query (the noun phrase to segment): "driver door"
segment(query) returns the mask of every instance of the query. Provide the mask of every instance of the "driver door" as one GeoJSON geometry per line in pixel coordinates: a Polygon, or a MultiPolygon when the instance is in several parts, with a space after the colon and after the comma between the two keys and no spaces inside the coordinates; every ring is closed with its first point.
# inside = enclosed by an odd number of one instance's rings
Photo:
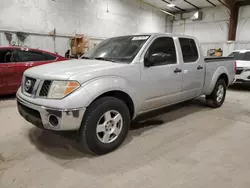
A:
{"type": "Polygon", "coordinates": [[[157,37],[152,43],[146,53],[144,60],[144,64],[147,59],[151,59],[151,62],[149,66],[143,66],[141,75],[142,83],[143,83],[142,87],[143,95],[142,93],[144,99],[142,107],[142,112],[151,110],[175,103],[181,100],[182,84],[182,73],[181,66],[177,58],[176,49],[176,41],[171,37],[157,37]],[[156,58],[162,54],[165,58],[156,58]]]}

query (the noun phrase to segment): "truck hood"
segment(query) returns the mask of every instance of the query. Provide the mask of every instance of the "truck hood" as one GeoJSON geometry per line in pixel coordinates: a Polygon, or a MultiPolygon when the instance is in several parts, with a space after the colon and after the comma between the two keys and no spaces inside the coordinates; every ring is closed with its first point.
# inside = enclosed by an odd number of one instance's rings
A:
{"type": "Polygon", "coordinates": [[[93,60],[67,60],[69,61],[65,61],[48,64],[43,65],[34,67],[29,69],[25,71],[24,75],[27,76],[35,78],[53,80],[68,80],[72,77],[76,79],[77,79],[77,75],[79,75],[89,77],[94,74],[92,73],[95,72],[105,72],[106,69],[120,68],[127,65],[128,64],[115,63],[107,61],[93,60]]]}
{"type": "Polygon", "coordinates": [[[237,68],[241,68],[239,67],[244,68],[250,68],[250,61],[244,61],[238,60],[236,61],[237,63],[236,62],[237,68]]]}

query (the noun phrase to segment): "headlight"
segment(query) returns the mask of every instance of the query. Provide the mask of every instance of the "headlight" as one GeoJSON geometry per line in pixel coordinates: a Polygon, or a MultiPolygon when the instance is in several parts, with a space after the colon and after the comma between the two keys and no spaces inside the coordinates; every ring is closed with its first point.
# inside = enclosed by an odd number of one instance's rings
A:
{"type": "Polygon", "coordinates": [[[76,81],[53,81],[50,88],[48,95],[48,98],[55,99],[59,99],[63,98],[71,93],[80,87],[80,84],[76,81]]]}

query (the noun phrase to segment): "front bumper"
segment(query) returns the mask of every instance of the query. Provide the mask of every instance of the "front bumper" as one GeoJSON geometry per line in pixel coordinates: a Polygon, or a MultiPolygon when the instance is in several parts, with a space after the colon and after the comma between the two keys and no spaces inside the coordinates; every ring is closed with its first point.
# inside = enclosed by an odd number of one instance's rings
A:
{"type": "Polygon", "coordinates": [[[22,117],[34,125],[40,128],[44,128],[46,129],[58,131],[63,130],[77,130],[80,128],[83,116],[86,109],[85,108],[73,109],[62,109],[50,108],[34,104],[27,101],[23,99],[19,96],[17,94],[17,104],[18,110],[22,117]],[[57,119],[56,123],[51,121],[53,116],[53,120],[57,119]]]}

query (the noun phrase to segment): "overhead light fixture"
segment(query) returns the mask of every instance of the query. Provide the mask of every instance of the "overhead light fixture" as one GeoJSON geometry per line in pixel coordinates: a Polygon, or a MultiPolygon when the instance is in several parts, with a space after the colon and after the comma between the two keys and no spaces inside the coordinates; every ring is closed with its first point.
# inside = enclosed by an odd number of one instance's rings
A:
{"type": "Polygon", "coordinates": [[[175,17],[175,15],[169,12],[168,11],[155,6],[156,5],[152,5],[151,3],[146,2],[142,0],[139,1],[141,2],[156,9],[168,15],[170,15],[174,17],[175,17]]]}
{"type": "Polygon", "coordinates": [[[166,5],[169,7],[175,7],[175,4],[171,4],[173,3],[166,5]]]}
{"type": "Polygon", "coordinates": [[[172,16],[174,17],[176,16],[162,9],[157,9],[164,13],[172,16]]]}

